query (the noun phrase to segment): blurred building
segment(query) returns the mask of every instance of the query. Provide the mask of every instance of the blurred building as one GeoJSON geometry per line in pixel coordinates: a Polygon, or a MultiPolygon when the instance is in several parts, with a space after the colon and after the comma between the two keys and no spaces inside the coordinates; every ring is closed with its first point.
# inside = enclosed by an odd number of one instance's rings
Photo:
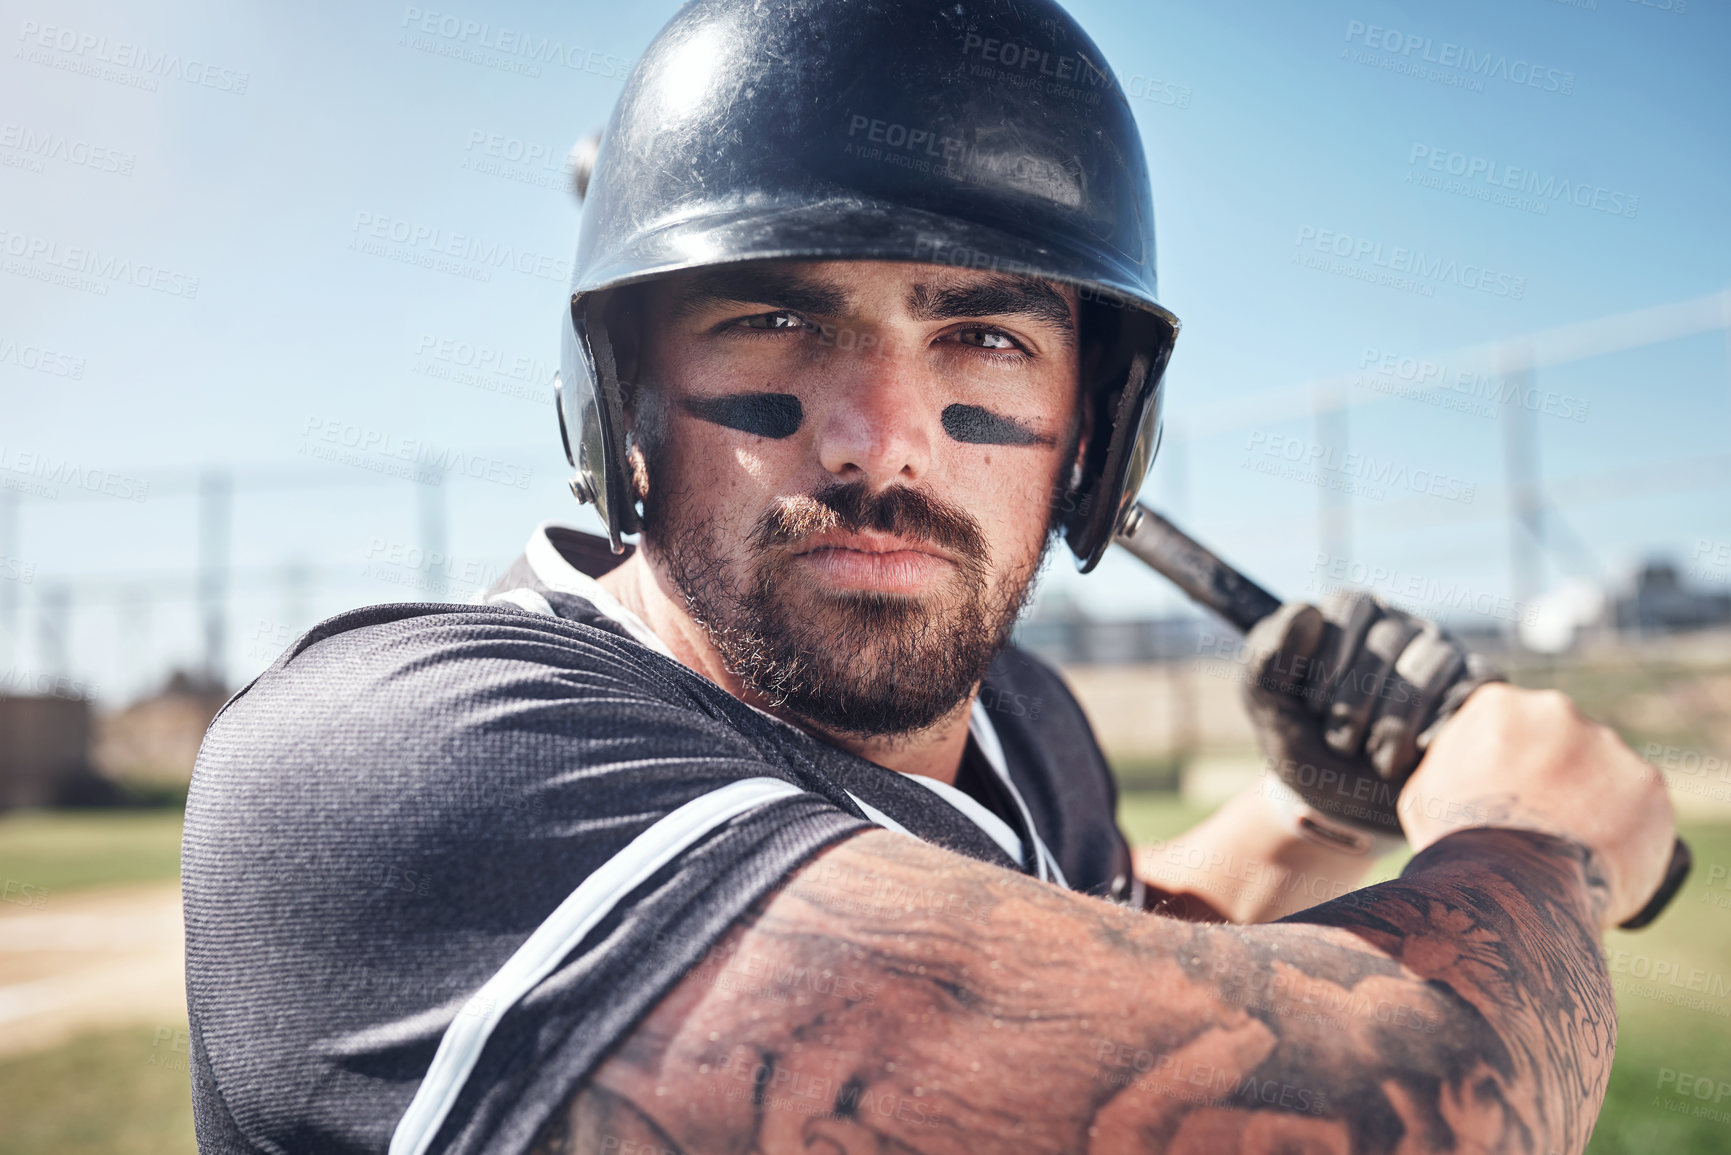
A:
{"type": "Polygon", "coordinates": [[[159,691],[118,711],[96,714],[88,698],[73,694],[58,695],[0,696],[0,810],[22,807],[128,805],[176,802],[184,794],[206,727],[229,696],[225,688],[176,671],[159,691]]]}
{"type": "Polygon", "coordinates": [[[190,781],[194,762],[206,728],[230,695],[225,686],[176,670],[158,692],[97,719],[92,760],[102,775],[140,794],[183,790],[190,781]]]}
{"type": "Polygon", "coordinates": [[[1612,606],[1613,621],[1618,631],[1638,635],[1675,633],[1703,629],[1731,623],[1731,593],[1703,591],[1684,587],[1675,564],[1656,559],[1645,564],[1635,575],[1632,591],[1616,599],[1612,606]]]}
{"type": "Polygon", "coordinates": [[[0,809],[47,806],[83,800],[91,784],[92,775],[88,756],[92,726],[91,704],[86,698],[49,695],[11,696],[0,696],[0,809]]]}

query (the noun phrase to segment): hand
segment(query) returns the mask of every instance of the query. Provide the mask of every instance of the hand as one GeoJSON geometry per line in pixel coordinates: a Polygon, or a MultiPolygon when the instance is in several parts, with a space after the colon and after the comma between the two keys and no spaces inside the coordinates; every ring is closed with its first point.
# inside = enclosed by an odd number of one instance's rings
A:
{"type": "Polygon", "coordinates": [[[1610,728],[1584,717],[1565,694],[1494,684],[1477,688],[1435,738],[1400,800],[1401,819],[1414,850],[1421,850],[1445,836],[1467,827],[1492,826],[1532,829],[1573,840],[1592,852],[1605,885],[1599,912],[1601,926],[1616,925],[1640,910],[1663,878],[1675,835],[1674,815],[1662,775],[1630,750],[1610,728]]]}
{"type": "Polygon", "coordinates": [[[1480,657],[1465,650],[1435,624],[1390,607],[1371,595],[1339,590],[1318,607],[1304,603],[1287,603],[1250,631],[1245,703],[1274,773],[1320,815],[1392,838],[1401,836],[1396,799],[1438,729],[1475,688],[1500,676],[1480,657]]]}

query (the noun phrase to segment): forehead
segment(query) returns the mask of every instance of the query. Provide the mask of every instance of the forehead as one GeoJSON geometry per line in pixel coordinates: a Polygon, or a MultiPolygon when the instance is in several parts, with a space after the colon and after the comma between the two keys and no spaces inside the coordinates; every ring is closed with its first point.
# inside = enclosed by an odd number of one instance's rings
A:
{"type": "Polygon", "coordinates": [[[763,261],[695,270],[671,276],[658,283],[655,290],[674,315],[687,315],[712,307],[739,304],[765,304],[823,316],[883,310],[898,311],[915,320],[939,320],[971,316],[1017,315],[1069,331],[1075,327],[1077,292],[1072,286],[1031,276],[926,263],[874,261],[763,261]]]}

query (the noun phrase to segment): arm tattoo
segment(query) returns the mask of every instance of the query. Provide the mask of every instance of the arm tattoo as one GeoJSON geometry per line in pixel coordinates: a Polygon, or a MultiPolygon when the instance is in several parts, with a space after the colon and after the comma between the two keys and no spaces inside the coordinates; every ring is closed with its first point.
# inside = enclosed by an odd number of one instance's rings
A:
{"type": "Polygon", "coordinates": [[[1251,1152],[1256,1153],[1581,1152],[1604,1094],[1615,1038],[1614,1002],[1597,941],[1593,863],[1578,845],[1532,832],[1484,829],[1457,833],[1415,857],[1402,877],[1265,926],[1196,925],[1113,907],[879,831],[856,836],[813,861],[732,930],[614,1050],[544,1132],[534,1151],[609,1155],[843,1153],[1251,1152]],[[886,883],[952,891],[954,901],[885,905],[886,883]]]}

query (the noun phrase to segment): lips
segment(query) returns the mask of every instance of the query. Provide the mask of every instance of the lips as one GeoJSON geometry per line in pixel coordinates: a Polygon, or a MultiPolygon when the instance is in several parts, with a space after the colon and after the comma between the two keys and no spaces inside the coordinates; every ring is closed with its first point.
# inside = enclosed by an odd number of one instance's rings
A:
{"type": "Polygon", "coordinates": [[[951,563],[955,559],[946,551],[932,543],[885,534],[866,534],[851,532],[830,532],[811,536],[795,551],[796,557],[824,550],[841,550],[876,555],[907,553],[923,554],[951,563]]]}
{"type": "Polygon", "coordinates": [[[828,586],[886,593],[918,593],[955,568],[954,558],[930,542],[916,541],[891,535],[834,532],[816,535],[802,543],[793,556],[828,586]]]}

